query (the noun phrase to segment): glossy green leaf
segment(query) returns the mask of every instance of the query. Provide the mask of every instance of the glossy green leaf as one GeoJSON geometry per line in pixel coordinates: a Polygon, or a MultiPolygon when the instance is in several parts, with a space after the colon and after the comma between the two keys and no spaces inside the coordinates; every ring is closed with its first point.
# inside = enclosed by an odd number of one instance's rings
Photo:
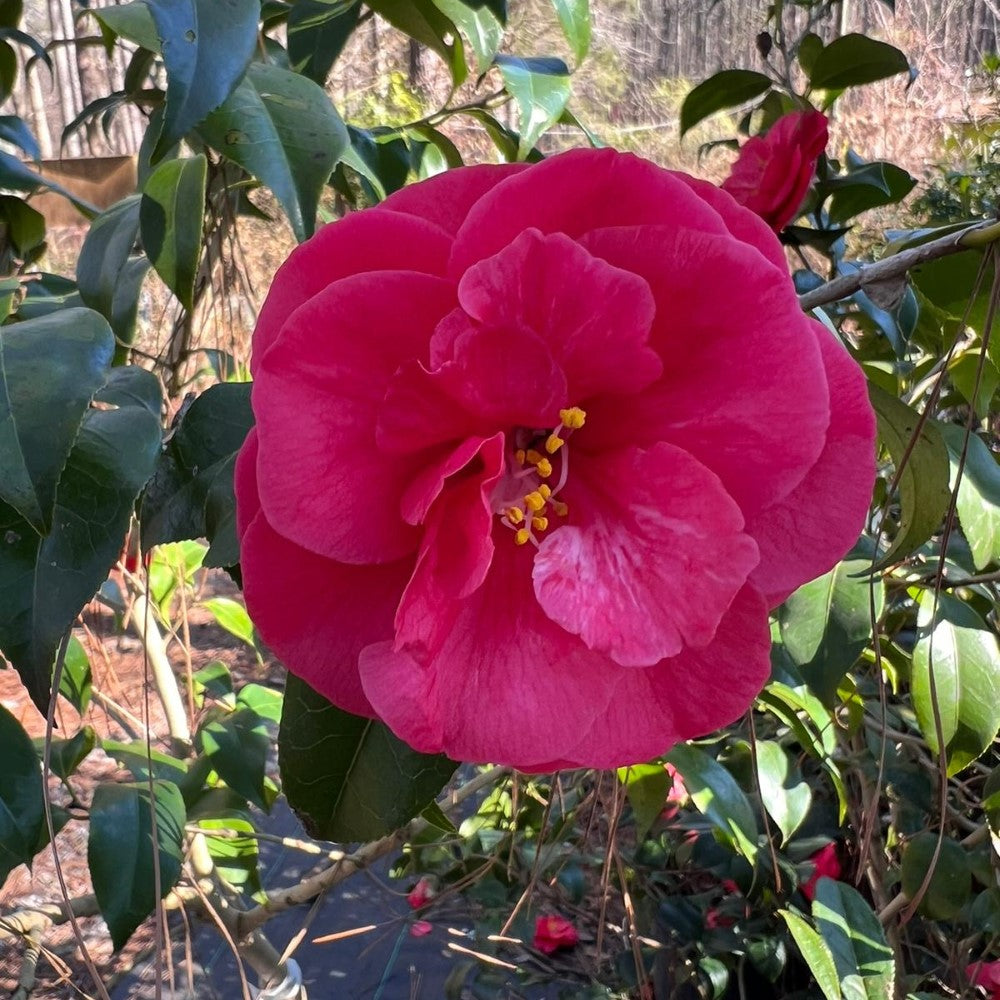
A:
{"type": "Polygon", "coordinates": [[[103,740],[101,746],[103,751],[129,771],[137,783],[147,783],[151,775],[156,780],[180,784],[188,773],[188,766],[185,762],[148,746],[143,739],[128,743],[109,740],[103,740]]]}
{"type": "Polygon", "coordinates": [[[468,39],[475,55],[480,72],[486,72],[499,48],[503,38],[504,28],[494,12],[486,4],[478,5],[461,0],[433,0],[436,7],[457,26],[468,39]]]}
{"type": "Polygon", "coordinates": [[[450,68],[453,86],[458,87],[466,79],[467,73],[463,47],[457,37],[455,25],[438,7],[432,0],[368,0],[367,5],[393,26],[437,53],[450,68]]]}
{"type": "MultiPolygon", "coordinates": [[[[73,774],[94,748],[97,742],[95,730],[89,726],[84,726],[73,736],[67,739],[52,739],[50,747],[50,771],[64,781],[73,774]]],[[[34,742],[39,760],[43,760],[45,738],[39,738],[34,742]]]]}
{"type": "Polygon", "coordinates": [[[203,241],[203,220],[207,175],[207,159],[203,154],[189,158],[167,160],[159,165],[145,183],[141,199],[139,219],[142,244],[155,270],[186,309],[193,310],[194,288],[203,241]]]}
{"type": "Polygon", "coordinates": [[[928,746],[937,754],[939,746],[931,684],[931,670],[950,776],[955,774],[981,755],[990,746],[1000,727],[1000,652],[995,635],[968,605],[946,594],[938,595],[936,616],[934,591],[926,589],[920,596],[917,622],[918,638],[913,654],[912,697],[917,720],[928,746]]]}
{"type": "Polygon", "coordinates": [[[833,191],[827,212],[832,223],[844,222],[870,209],[900,202],[911,192],[917,182],[907,171],[889,162],[872,162],[825,183],[821,191],[833,191]]]}
{"type": "Polygon", "coordinates": [[[82,717],[90,702],[92,691],[92,676],[90,663],[86,652],[81,643],[75,636],[70,636],[64,661],[59,693],[69,701],[82,717]]]}
{"type": "Polygon", "coordinates": [[[635,765],[618,769],[618,778],[625,787],[627,797],[635,822],[637,842],[641,842],[653,824],[667,805],[667,796],[672,786],[673,778],[663,765],[654,763],[635,765]]]}
{"type": "Polygon", "coordinates": [[[764,94],[771,87],[771,80],[762,73],[740,69],[732,69],[719,72],[696,86],[685,98],[681,106],[680,119],[682,136],[701,121],[721,110],[742,105],[764,94]]]}
{"type": "Polygon", "coordinates": [[[203,605],[213,616],[218,624],[228,632],[251,646],[254,646],[254,631],[252,622],[243,604],[230,598],[222,597],[216,597],[204,601],[203,605]]]}
{"type": "Polygon", "coordinates": [[[133,2],[98,8],[90,11],[100,24],[115,34],[150,51],[160,53],[161,47],[158,30],[151,11],[146,0],[133,0],[133,2]]]}
{"type": "Polygon", "coordinates": [[[42,777],[38,759],[31,740],[11,713],[0,703],[0,759],[4,763],[0,769],[0,887],[13,869],[24,863],[30,863],[36,852],[45,825],[42,777]]]}
{"type": "Polygon", "coordinates": [[[591,37],[591,20],[589,0],[552,0],[564,34],[573,52],[577,65],[583,61],[589,52],[591,37]]]}
{"type": "Polygon", "coordinates": [[[834,958],[828,946],[819,933],[799,914],[790,910],[779,910],[778,912],[784,920],[795,943],[826,1000],[843,1000],[834,958]]]}
{"type": "MultiPolygon", "coordinates": [[[[1000,467],[996,458],[980,437],[972,433],[968,438],[962,478],[958,485],[957,511],[962,529],[970,548],[976,568],[982,570],[991,563],[1000,562],[1000,467]]],[[[951,456],[952,485],[957,475],[958,464],[966,438],[964,427],[940,424],[939,429],[944,437],[951,456]]]]}
{"type": "Polygon", "coordinates": [[[241,815],[199,819],[197,825],[204,832],[206,844],[214,863],[215,870],[230,886],[253,892],[260,889],[258,865],[259,860],[258,843],[253,824],[241,815]]]}
{"type": "Polygon", "coordinates": [[[864,898],[851,885],[822,876],[817,883],[811,913],[821,936],[833,956],[844,1000],[882,1000],[893,995],[895,971],[892,949],[888,946],[879,919],[864,898]]]}
{"type": "Polygon", "coordinates": [[[198,127],[198,133],[206,143],[242,167],[272,190],[288,216],[297,239],[304,240],[314,232],[319,195],[349,143],[346,128],[323,89],[311,80],[276,66],[254,63],[232,95],[198,127]]]}
{"type": "Polygon", "coordinates": [[[288,13],[287,27],[288,57],[292,68],[320,85],[324,85],[331,69],[358,24],[361,11],[361,3],[352,3],[346,6],[313,0],[297,0],[288,13]]]}
{"type": "Polygon", "coordinates": [[[271,740],[265,720],[251,709],[245,708],[208,720],[198,731],[199,745],[222,780],[233,790],[264,811],[269,811],[270,804],[265,795],[266,764],[271,740]]]}
{"type": "Polygon", "coordinates": [[[151,913],[157,901],[155,867],[159,872],[160,899],[177,883],[181,870],[185,816],[184,804],[177,786],[170,782],[156,781],[151,799],[149,785],[136,783],[100,784],[95,791],[90,812],[88,863],[98,905],[108,927],[115,950],[121,949],[135,930],[151,913]],[[152,816],[155,811],[155,838],[152,816]]]}
{"type": "Polygon", "coordinates": [[[736,848],[745,857],[752,863],[757,853],[758,828],[752,807],[733,776],[720,764],[704,751],[695,746],[683,744],[675,747],[665,758],[679,771],[693,803],[736,848]]]}
{"type": "Polygon", "coordinates": [[[0,469],[0,500],[12,506],[40,534],[51,529],[58,481],[93,395],[105,380],[115,344],[110,329],[101,317],[87,310],[75,309],[5,327],[0,334],[0,469]]]}
{"type": "Polygon", "coordinates": [[[919,415],[904,403],[876,385],[869,383],[869,396],[877,417],[879,437],[889,452],[898,470],[906,458],[898,486],[902,510],[899,527],[890,547],[873,568],[879,570],[909,555],[937,531],[950,504],[949,473],[950,469],[948,451],[940,431],[931,422],[925,422],[911,447],[911,442],[919,424],[919,415]]]}
{"type": "Polygon", "coordinates": [[[237,706],[249,708],[265,719],[276,724],[280,721],[283,696],[281,692],[255,683],[248,683],[241,688],[236,699],[237,706]]]}
{"type": "Polygon", "coordinates": [[[449,780],[457,765],[444,756],[419,754],[400,740],[382,723],[350,715],[337,708],[292,674],[287,679],[279,737],[279,760],[284,794],[312,837],[343,842],[374,840],[400,827],[425,808],[449,780]]]}
{"type": "Polygon", "coordinates": [[[760,795],[764,806],[782,834],[783,844],[787,842],[805,819],[812,801],[810,786],[803,778],[801,772],[787,751],[774,741],[758,741],[756,747],[760,795]]]}
{"type": "MultiPolygon", "coordinates": [[[[950,920],[958,914],[971,895],[971,871],[967,852],[956,842],[945,836],[927,891],[918,908],[919,912],[934,920],[950,920]]],[[[937,832],[925,831],[918,834],[907,843],[903,852],[901,868],[901,889],[910,900],[915,897],[930,870],[937,842],[937,832]]]]}
{"type": "Polygon", "coordinates": [[[139,232],[140,196],[136,195],[124,199],[100,214],[93,222],[80,251],[76,274],[80,295],[84,303],[104,316],[109,322],[117,340],[123,344],[130,344],[134,337],[140,286],[150,265],[147,257],[133,255],[139,232]]]}
{"type": "Polygon", "coordinates": [[[526,159],[540,137],[562,114],[571,93],[571,82],[568,68],[561,60],[553,58],[523,58],[499,54],[494,61],[500,69],[506,89],[513,97],[518,106],[520,135],[517,155],[519,160],[526,159]]]}
{"type": "Polygon", "coordinates": [[[866,646],[872,634],[872,602],[876,621],[881,615],[884,604],[884,584],[880,578],[867,575],[872,561],[856,553],[819,578],[804,585],[791,595],[779,611],[781,636],[787,652],[812,690],[827,705],[833,705],[839,684],[866,646]]]}
{"type": "Polygon", "coordinates": [[[167,76],[166,101],[161,131],[152,155],[154,163],[230,96],[244,75],[255,50],[260,6],[259,0],[147,0],[156,26],[167,76]]]}
{"type": "Polygon", "coordinates": [[[817,54],[810,75],[811,86],[815,89],[832,90],[861,85],[911,71],[906,56],[897,48],[859,33],[849,33],[835,39],[817,54]]]}

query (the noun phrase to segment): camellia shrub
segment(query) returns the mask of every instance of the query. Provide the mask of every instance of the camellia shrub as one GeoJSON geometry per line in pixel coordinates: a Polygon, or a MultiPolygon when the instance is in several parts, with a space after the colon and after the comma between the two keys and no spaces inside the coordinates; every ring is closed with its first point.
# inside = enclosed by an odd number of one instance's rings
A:
{"type": "MultiPolygon", "coordinates": [[[[118,953],[153,912],[189,908],[220,927],[268,1000],[299,995],[324,972],[279,952],[267,939],[267,922],[385,857],[406,901],[401,922],[437,956],[446,909],[458,896],[468,937],[444,987],[448,997],[524,995],[538,984],[563,997],[814,999],[1000,997],[998,823],[1000,476],[997,465],[996,219],[923,219],[918,180],[893,162],[866,160],[829,118],[842,95],[913,78],[907,54],[879,39],[834,29],[840,4],[814,0],[766,8],[752,66],[730,66],[691,87],[679,108],[680,135],[699,130],[706,154],[731,156],[721,185],[610,148],[572,112],[572,78],[591,48],[591,5],[554,0],[548,36],[565,56],[523,55],[504,1],[140,0],[79,11],[78,41],[128,53],[125,87],[83,107],[68,132],[134,104],[146,121],[137,192],[90,218],[73,277],[40,271],[45,222],[27,197],[46,188],[30,128],[14,115],[0,123],[0,174],[4,276],[0,288],[0,651],[48,725],[38,742],[0,705],[0,880],[63,843],[67,823],[86,829],[89,890],[0,912],[0,971],[15,969],[22,1000],[45,972],[44,942],[53,925],[72,922],[97,995],[109,996],[78,923],[97,919],[118,953]],[[116,741],[87,724],[56,734],[56,705],[106,704],[78,624],[95,595],[110,620],[140,636],[168,736],[116,741]],[[270,280],[246,359],[197,340],[244,224],[280,212],[298,244],[270,280]],[[338,60],[357,59],[362,25],[394,30],[399,54],[429,52],[449,94],[428,113],[392,66],[392,108],[366,101],[363,121],[345,122],[326,85],[338,60]],[[194,603],[243,644],[258,673],[240,683],[223,660],[181,676],[162,637],[182,639],[194,603]],[[297,884],[263,885],[258,847],[281,795],[303,823],[302,849],[327,861],[297,884]],[[100,750],[121,767],[85,795],[73,790],[81,765],[100,750]],[[192,584],[203,568],[228,573],[246,600],[199,596],[192,584]],[[172,300],[155,337],[141,319],[150,287],[172,300]]],[[[0,79],[5,98],[50,56],[23,27],[20,3],[0,4],[0,54],[19,46],[36,57],[0,79]]]]}

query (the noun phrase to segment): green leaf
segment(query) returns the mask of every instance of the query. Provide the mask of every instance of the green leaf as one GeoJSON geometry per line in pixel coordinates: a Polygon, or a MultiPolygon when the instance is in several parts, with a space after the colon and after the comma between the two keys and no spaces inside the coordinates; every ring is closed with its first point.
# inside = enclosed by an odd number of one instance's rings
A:
{"type": "Polygon", "coordinates": [[[932,668],[949,775],[957,774],[989,747],[1000,728],[1000,653],[995,635],[968,605],[945,594],[938,595],[936,620],[934,616],[934,592],[926,589],[920,596],[917,622],[918,638],[913,654],[912,697],[917,720],[928,746],[937,754],[939,747],[930,682],[932,668]]]}
{"type": "Polygon", "coordinates": [[[824,940],[809,924],[805,919],[794,911],[782,909],[778,911],[788,927],[790,933],[826,1000],[842,1000],[842,996],[836,967],[832,953],[824,940]]]}
{"type": "Polygon", "coordinates": [[[213,386],[196,398],[182,418],[159,461],[155,474],[144,495],[141,513],[143,545],[147,551],[160,543],[207,537],[212,544],[204,564],[211,566],[231,566],[238,561],[238,548],[234,529],[230,537],[221,537],[227,526],[232,529],[232,519],[224,516],[226,509],[232,514],[236,507],[232,487],[233,462],[253,423],[249,383],[228,383],[213,386]]]}
{"type": "Polygon", "coordinates": [[[219,776],[230,788],[264,811],[270,811],[270,804],[265,793],[266,764],[271,741],[265,720],[248,707],[210,720],[199,729],[198,737],[201,747],[219,776]]]}
{"type": "Polygon", "coordinates": [[[81,643],[75,636],[71,636],[69,642],[64,662],[59,692],[71,703],[78,713],[82,716],[90,702],[92,691],[92,676],[89,658],[81,643]]]}
{"type": "Polygon", "coordinates": [[[372,841],[400,827],[427,806],[449,780],[457,765],[442,755],[424,755],[412,750],[380,722],[353,716],[337,708],[292,674],[287,679],[279,738],[279,758],[283,791],[309,833],[314,838],[341,842],[372,841]]]}
{"type": "MultiPolygon", "coordinates": [[[[50,771],[64,781],[75,772],[84,759],[89,755],[96,745],[96,734],[92,727],[84,725],[73,737],[66,739],[52,739],[50,749],[50,771]]],[[[34,741],[39,760],[43,759],[45,738],[40,738],[34,741]]]]}
{"type": "Polygon", "coordinates": [[[178,880],[181,870],[185,816],[184,804],[177,786],[170,782],[158,781],[153,784],[153,798],[147,784],[100,784],[95,791],[90,812],[88,863],[98,905],[108,927],[115,951],[120,950],[135,930],[152,912],[157,901],[155,871],[158,866],[160,898],[164,898],[178,880]],[[155,811],[155,838],[151,816],[155,811]]]}
{"type": "Polygon", "coordinates": [[[467,76],[463,47],[457,37],[455,25],[438,8],[432,0],[368,0],[368,6],[396,28],[436,52],[449,66],[454,87],[460,86],[467,76]]]}
{"type": "Polygon", "coordinates": [[[148,747],[143,739],[128,743],[108,740],[104,740],[101,745],[104,752],[114,759],[131,773],[136,782],[147,783],[151,775],[156,781],[164,781],[180,784],[188,772],[188,767],[186,763],[162,752],[148,747]]]}
{"type": "Polygon", "coordinates": [[[828,706],[834,703],[840,682],[867,645],[872,633],[872,602],[876,621],[881,615],[884,604],[884,584],[880,578],[867,575],[872,560],[860,557],[857,551],[827,573],[795,591],[779,610],[781,636],[787,652],[812,690],[828,706]]]}
{"type": "Polygon", "coordinates": [[[822,937],[833,957],[843,996],[849,1000],[882,1000],[893,995],[895,970],[892,950],[887,943],[879,920],[863,897],[848,884],[821,876],[817,883],[812,909],[812,916],[822,937]]]}
{"type": "Polygon", "coordinates": [[[167,75],[167,89],[162,128],[152,155],[154,163],[231,95],[246,71],[255,50],[260,6],[259,0],[147,0],[156,26],[167,75]]]}
{"type": "Polygon", "coordinates": [[[685,97],[681,107],[680,120],[682,136],[699,122],[721,110],[742,105],[760,96],[770,89],[771,80],[763,74],[753,71],[740,69],[722,70],[698,85],[685,97]]]}
{"type": "Polygon", "coordinates": [[[252,622],[243,604],[230,598],[219,597],[209,599],[203,602],[203,606],[212,614],[218,624],[224,629],[249,645],[254,647],[254,631],[252,622]]]}
{"type": "Polygon", "coordinates": [[[500,69],[506,89],[514,98],[519,110],[519,129],[518,160],[526,159],[540,137],[562,114],[571,93],[571,84],[568,67],[561,60],[553,58],[523,58],[506,55],[496,55],[494,62],[500,69]]]}
{"type": "MultiPolygon", "coordinates": [[[[919,912],[934,920],[951,920],[959,913],[971,894],[971,869],[967,852],[955,841],[945,837],[927,890],[918,908],[919,912]]],[[[925,831],[916,835],[907,843],[903,853],[901,867],[901,889],[908,899],[913,899],[922,885],[931,866],[938,838],[935,832],[925,831]]]]}
{"type": "Polygon", "coordinates": [[[31,740],[11,713],[0,703],[0,758],[3,762],[0,772],[0,887],[13,869],[24,863],[31,863],[45,827],[42,778],[38,760],[31,740]]]}
{"type": "Polygon", "coordinates": [[[77,282],[82,301],[107,319],[119,343],[130,344],[134,337],[140,286],[150,265],[145,256],[132,256],[139,233],[141,196],[135,195],[124,199],[103,212],[94,220],[82,246],[77,263],[77,282]]]}
{"type": "Polygon", "coordinates": [[[783,844],[787,842],[804,820],[810,808],[812,797],[809,785],[803,778],[796,764],[778,743],[770,741],[757,741],[756,749],[761,800],[782,834],[783,844]]]}
{"type": "MultiPolygon", "coordinates": [[[[114,396],[123,404],[114,409],[88,409],[83,415],[78,432],[59,475],[50,529],[40,535],[14,508],[0,501],[0,647],[22,678],[36,704],[44,713],[50,696],[51,673],[57,647],[83,605],[93,597],[119,553],[132,513],[135,499],[152,472],[161,439],[159,417],[143,404],[127,405],[121,396],[114,396]]],[[[55,357],[85,329],[100,330],[86,310],[67,310],[53,315],[48,338],[37,343],[36,351],[55,357]]],[[[154,376],[135,368],[130,371],[131,395],[152,397],[160,391],[154,376]],[[135,393],[135,383],[147,382],[148,393],[135,393]]],[[[4,356],[10,336],[24,333],[28,322],[0,332],[4,356]]],[[[44,410],[49,403],[42,392],[31,404],[44,410]]]]}
{"type": "Polygon", "coordinates": [[[628,800],[634,817],[636,829],[636,841],[641,844],[652,825],[666,806],[667,796],[672,786],[673,778],[662,764],[641,764],[617,769],[618,778],[625,787],[628,800]]]}
{"type": "Polygon", "coordinates": [[[333,65],[359,22],[361,11],[360,3],[352,3],[347,6],[333,4],[319,0],[297,0],[289,12],[287,23],[288,55],[293,70],[323,86],[333,65]]]}
{"type": "Polygon", "coordinates": [[[106,323],[96,314],[79,308],[5,327],[0,332],[0,469],[0,500],[10,505],[40,534],[51,530],[58,481],[93,395],[104,382],[115,344],[106,323]]]}
{"type": "Polygon", "coordinates": [[[850,171],[821,185],[820,193],[833,191],[828,211],[830,221],[835,223],[846,221],[870,209],[900,202],[910,193],[916,184],[916,179],[903,169],[891,163],[878,161],[866,164],[862,167],[850,171]]]}
{"type": "Polygon", "coordinates": [[[906,463],[898,482],[902,511],[899,527],[891,546],[872,569],[879,570],[909,555],[937,531],[950,504],[948,449],[938,429],[931,422],[925,422],[907,457],[907,452],[919,422],[919,415],[907,405],[873,383],[869,383],[869,396],[877,417],[879,436],[899,469],[906,455],[906,463]]]}
{"type": "Polygon", "coordinates": [[[6,236],[12,245],[18,257],[25,261],[31,259],[34,251],[39,249],[45,243],[46,229],[44,216],[21,198],[9,195],[0,195],[0,217],[5,227],[6,236]]]}
{"type": "Polygon", "coordinates": [[[905,55],[895,47],[858,33],[849,33],[834,40],[817,54],[810,75],[811,88],[830,90],[862,85],[910,71],[910,67],[905,55]]]}
{"type": "Polygon", "coordinates": [[[665,757],[680,773],[693,803],[736,848],[745,857],[753,864],[757,852],[758,828],[752,807],[734,778],[723,766],[701,749],[692,745],[678,745],[665,757]]]}
{"type": "Polygon", "coordinates": [[[207,174],[207,158],[202,154],[190,158],[167,160],[159,165],[145,183],[141,199],[139,219],[143,247],[158,274],[187,310],[193,309],[194,285],[201,253],[207,174]]]}
{"type": "Polygon", "coordinates": [[[283,698],[282,693],[255,683],[248,683],[241,688],[236,698],[237,706],[250,708],[262,717],[276,724],[280,721],[283,698]]]}
{"type": "Polygon", "coordinates": [[[346,127],[322,88],[311,80],[276,66],[253,63],[243,80],[224,104],[206,118],[196,131],[207,144],[238,164],[271,189],[287,214],[297,239],[303,241],[314,232],[319,195],[349,143],[346,127]]]}
{"type": "Polygon", "coordinates": [[[132,0],[134,2],[94,9],[90,12],[102,26],[113,33],[150,51],[158,53],[162,50],[157,27],[146,0],[132,0]]]}
{"type": "Polygon", "coordinates": [[[469,40],[481,73],[487,70],[502,42],[504,31],[503,26],[494,12],[485,5],[478,5],[460,0],[433,0],[436,7],[457,26],[469,40]]]}
{"type": "Polygon", "coordinates": [[[200,819],[197,825],[205,834],[205,840],[216,871],[228,884],[238,889],[256,891],[260,889],[258,865],[258,842],[253,824],[249,820],[237,815],[200,819]]]}
{"type": "MultiPolygon", "coordinates": [[[[986,444],[974,433],[969,436],[962,478],[958,485],[957,510],[963,532],[969,544],[976,569],[982,570],[991,563],[1000,561],[1000,465],[986,444]]],[[[938,424],[938,428],[944,437],[951,456],[952,484],[957,474],[958,465],[966,435],[964,428],[953,425],[938,424]]]]}
{"type": "Polygon", "coordinates": [[[591,37],[591,21],[589,0],[552,0],[564,34],[573,52],[577,65],[581,63],[589,52],[591,37]]]}

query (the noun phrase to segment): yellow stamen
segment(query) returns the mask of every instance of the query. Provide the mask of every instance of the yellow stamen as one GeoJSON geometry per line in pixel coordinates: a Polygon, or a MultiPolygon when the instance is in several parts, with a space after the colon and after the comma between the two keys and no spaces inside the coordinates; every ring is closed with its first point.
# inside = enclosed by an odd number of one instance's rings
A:
{"type": "Polygon", "coordinates": [[[540,477],[547,478],[552,475],[553,469],[551,462],[546,458],[541,458],[536,464],[536,469],[540,477]]]}
{"type": "Polygon", "coordinates": [[[556,500],[552,500],[552,505],[558,517],[565,517],[568,513],[568,505],[564,502],[556,500]]]}
{"type": "Polygon", "coordinates": [[[534,512],[540,511],[544,508],[546,501],[540,492],[534,491],[524,497],[525,506],[534,512]]]}
{"type": "Polygon", "coordinates": [[[527,543],[531,536],[530,530],[526,528],[522,528],[515,533],[514,540],[516,545],[523,545],[527,543]]]}
{"type": "Polygon", "coordinates": [[[552,491],[548,485],[543,483],[539,485],[538,491],[545,500],[547,500],[550,498],[552,491]]]}
{"type": "Polygon", "coordinates": [[[537,466],[539,462],[543,460],[544,456],[535,449],[529,449],[526,453],[526,461],[532,465],[537,466]]]}
{"type": "Polygon", "coordinates": [[[556,432],[552,432],[545,441],[545,449],[550,455],[555,453],[566,443],[556,432]]]}
{"type": "Polygon", "coordinates": [[[510,507],[506,512],[508,520],[514,525],[520,524],[524,519],[524,512],[518,507],[510,507]]]}
{"type": "Polygon", "coordinates": [[[571,407],[559,411],[560,419],[564,427],[574,429],[579,429],[583,427],[586,419],[586,414],[584,410],[578,407],[571,407]]]}
{"type": "Polygon", "coordinates": [[[523,466],[525,464],[526,454],[525,449],[518,449],[515,453],[515,458],[518,463],[523,466]]]}
{"type": "Polygon", "coordinates": [[[531,525],[534,530],[541,531],[545,531],[548,527],[549,522],[547,518],[543,516],[536,516],[531,519],[531,525]]]}

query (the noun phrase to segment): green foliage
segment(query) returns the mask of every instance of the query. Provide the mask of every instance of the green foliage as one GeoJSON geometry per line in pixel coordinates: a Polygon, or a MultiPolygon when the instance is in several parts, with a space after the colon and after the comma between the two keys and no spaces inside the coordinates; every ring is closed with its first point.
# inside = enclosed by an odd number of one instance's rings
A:
{"type": "Polygon", "coordinates": [[[0,704],[0,754],[4,762],[0,772],[0,885],[4,882],[11,871],[22,863],[30,863],[40,845],[44,824],[43,784],[37,758],[31,741],[14,717],[4,706],[0,704]]]}

